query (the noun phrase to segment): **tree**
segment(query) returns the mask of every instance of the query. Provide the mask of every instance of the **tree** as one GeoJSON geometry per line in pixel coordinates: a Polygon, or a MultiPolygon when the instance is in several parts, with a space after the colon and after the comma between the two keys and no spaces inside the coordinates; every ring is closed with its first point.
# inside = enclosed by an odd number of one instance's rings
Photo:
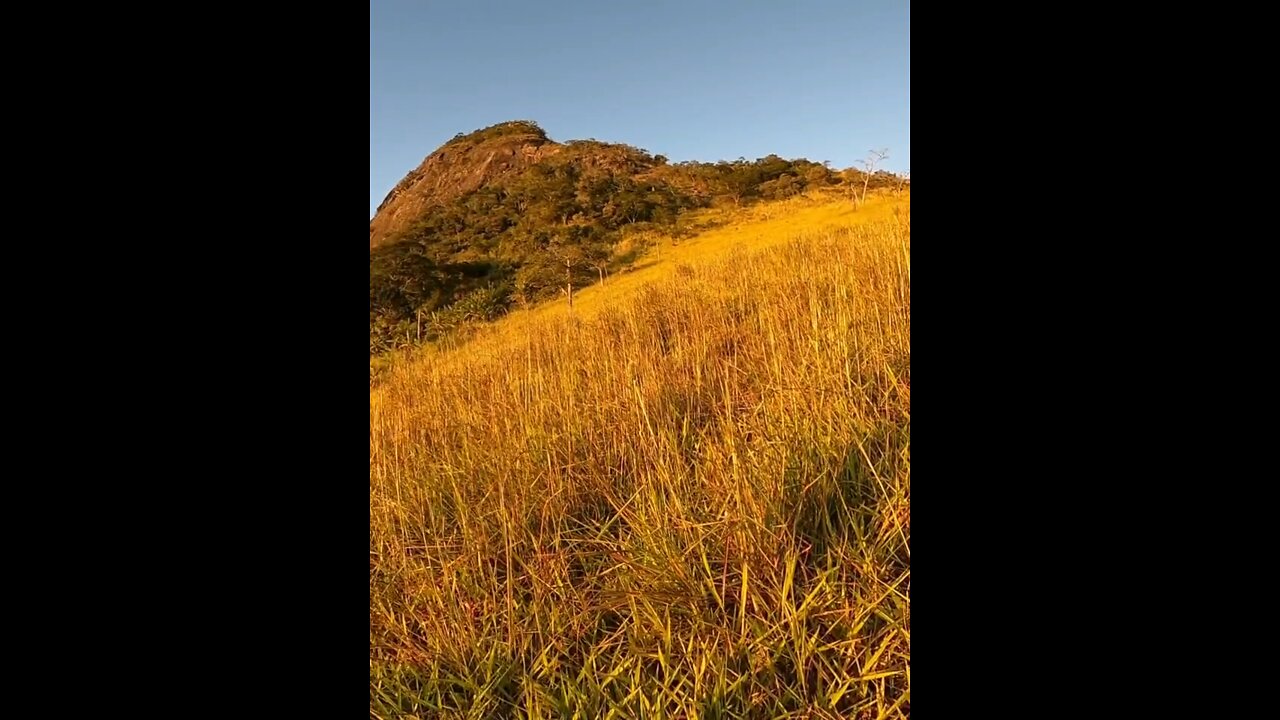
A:
{"type": "Polygon", "coordinates": [[[783,199],[798,194],[801,187],[800,183],[794,175],[781,175],[775,179],[760,184],[759,189],[761,196],[767,199],[783,199]]]}
{"type": "Polygon", "coordinates": [[[740,206],[743,200],[751,196],[756,190],[761,181],[760,166],[748,162],[743,158],[739,158],[735,163],[722,162],[717,164],[726,193],[734,202],[736,206],[740,206]]]}
{"type": "Polygon", "coordinates": [[[589,242],[575,242],[574,238],[558,235],[548,246],[549,255],[565,270],[565,290],[570,311],[573,307],[574,274],[586,267],[602,266],[604,260],[607,256],[607,251],[601,245],[589,242]]]}
{"type": "Polygon", "coordinates": [[[902,192],[901,191],[905,185],[909,184],[910,170],[908,169],[899,177],[898,192],[902,192]]]}
{"type": "Polygon", "coordinates": [[[604,283],[608,264],[607,259],[602,253],[598,257],[588,262],[588,266],[597,271],[599,278],[599,282],[603,285],[604,283]]]}
{"type": "Polygon", "coordinates": [[[865,202],[865,196],[871,175],[875,173],[875,168],[879,163],[888,158],[888,149],[872,150],[866,159],[860,162],[864,165],[864,178],[861,196],[859,203],[865,202]]]}
{"type": "Polygon", "coordinates": [[[830,170],[826,167],[822,165],[816,165],[809,168],[805,173],[806,184],[810,187],[821,187],[829,184],[830,170]]]}

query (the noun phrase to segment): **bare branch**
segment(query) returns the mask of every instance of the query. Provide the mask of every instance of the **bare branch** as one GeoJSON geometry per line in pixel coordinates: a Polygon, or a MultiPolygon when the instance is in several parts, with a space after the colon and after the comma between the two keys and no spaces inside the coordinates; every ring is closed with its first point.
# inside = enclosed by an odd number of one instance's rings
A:
{"type": "Polygon", "coordinates": [[[860,162],[866,169],[864,175],[864,181],[861,196],[858,202],[864,202],[871,175],[875,174],[875,167],[889,156],[887,147],[880,150],[870,150],[868,157],[860,162]]]}

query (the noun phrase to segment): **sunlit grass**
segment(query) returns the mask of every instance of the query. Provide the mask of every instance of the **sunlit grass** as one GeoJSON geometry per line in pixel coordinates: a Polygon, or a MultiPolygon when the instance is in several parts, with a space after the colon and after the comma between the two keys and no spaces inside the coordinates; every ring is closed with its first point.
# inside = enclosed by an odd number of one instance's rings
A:
{"type": "Polygon", "coordinates": [[[370,396],[370,546],[371,714],[376,717],[908,717],[910,682],[910,220],[906,198],[882,198],[854,212],[846,204],[805,200],[753,209],[696,238],[658,249],[661,262],[580,293],[571,315],[563,301],[499,323],[478,342],[393,364],[370,396]]]}

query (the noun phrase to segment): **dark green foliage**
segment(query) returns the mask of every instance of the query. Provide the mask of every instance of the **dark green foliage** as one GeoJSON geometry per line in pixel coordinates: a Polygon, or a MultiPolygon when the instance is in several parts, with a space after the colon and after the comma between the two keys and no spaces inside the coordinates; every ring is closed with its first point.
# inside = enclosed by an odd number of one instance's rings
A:
{"type": "MultiPolygon", "coordinates": [[[[678,229],[681,212],[706,206],[718,198],[740,203],[756,199],[782,199],[836,180],[826,167],[806,160],[788,161],[774,155],[755,161],[668,164],[667,159],[630,146],[588,140],[567,142],[560,153],[429,211],[395,241],[370,250],[370,352],[375,353],[423,340],[434,340],[469,322],[493,319],[514,303],[529,304],[561,294],[568,285],[584,286],[618,263],[612,251],[624,228],[654,226],[678,229]]],[[[448,145],[479,142],[504,135],[545,134],[534,122],[517,121],[493,126],[453,139],[448,145]]]]}
{"type": "Polygon", "coordinates": [[[486,322],[495,319],[505,313],[510,304],[511,290],[511,283],[504,282],[497,284],[491,284],[472,290],[441,312],[432,312],[425,322],[425,337],[436,339],[447,335],[471,323],[486,322]]]}
{"type": "Polygon", "coordinates": [[[806,188],[810,174],[827,170],[821,165],[805,160],[788,161],[775,155],[771,155],[751,163],[742,158],[733,163],[721,162],[715,166],[726,197],[739,204],[745,200],[756,199],[782,199],[797,194],[806,188]]]}
{"type": "Polygon", "coordinates": [[[784,174],[774,179],[760,184],[759,191],[761,197],[767,199],[783,199],[799,194],[804,186],[804,181],[793,174],[784,174]]]}
{"type": "Polygon", "coordinates": [[[816,164],[804,171],[804,176],[807,187],[816,188],[832,184],[836,181],[836,176],[827,168],[821,165],[816,164]]]}

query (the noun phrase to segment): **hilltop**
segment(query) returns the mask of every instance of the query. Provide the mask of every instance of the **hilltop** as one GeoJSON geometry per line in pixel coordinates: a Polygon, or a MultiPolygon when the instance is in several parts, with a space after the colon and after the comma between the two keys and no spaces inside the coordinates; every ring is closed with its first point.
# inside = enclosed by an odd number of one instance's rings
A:
{"type": "Polygon", "coordinates": [[[518,172],[560,150],[563,146],[550,140],[544,131],[533,122],[511,121],[465,135],[461,133],[425,158],[423,162],[396,185],[379,206],[370,224],[370,248],[383,244],[401,234],[431,209],[473,191],[502,176],[518,172]]]}
{"type": "MultiPolygon", "coordinates": [[[[629,145],[591,140],[555,142],[534,122],[511,121],[457,136],[429,155],[389,193],[370,223],[370,353],[375,353],[439,338],[464,319],[494,319],[514,307],[527,307],[563,294],[571,301],[574,290],[630,264],[644,248],[636,239],[658,229],[678,234],[691,232],[690,211],[720,206],[739,208],[761,200],[779,200],[842,184],[863,185],[856,171],[836,172],[822,164],[805,159],[788,160],[772,155],[754,161],[670,163],[666,158],[629,145]]],[[[897,185],[897,177],[882,172],[870,178],[870,189],[897,185]]]]}

